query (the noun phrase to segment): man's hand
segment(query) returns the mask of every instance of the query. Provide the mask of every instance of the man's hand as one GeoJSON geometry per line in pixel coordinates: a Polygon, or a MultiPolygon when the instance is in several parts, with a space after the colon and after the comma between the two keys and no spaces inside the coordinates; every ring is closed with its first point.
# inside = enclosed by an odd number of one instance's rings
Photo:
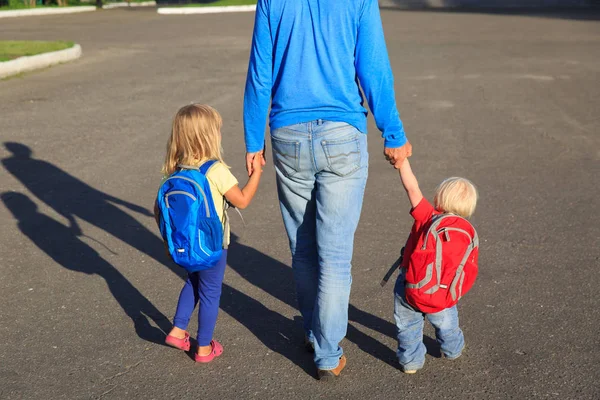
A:
{"type": "Polygon", "coordinates": [[[410,157],[412,154],[412,146],[409,142],[405,142],[407,143],[401,147],[397,148],[384,148],[384,155],[386,159],[395,169],[399,169],[406,158],[410,157]]]}
{"type": "Polygon", "coordinates": [[[254,170],[254,165],[253,167],[255,157],[260,157],[260,162],[262,167],[263,166],[267,163],[264,157],[264,149],[260,151],[252,153],[246,153],[246,166],[248,174],[248,176],[251,176],[254,170]]]}

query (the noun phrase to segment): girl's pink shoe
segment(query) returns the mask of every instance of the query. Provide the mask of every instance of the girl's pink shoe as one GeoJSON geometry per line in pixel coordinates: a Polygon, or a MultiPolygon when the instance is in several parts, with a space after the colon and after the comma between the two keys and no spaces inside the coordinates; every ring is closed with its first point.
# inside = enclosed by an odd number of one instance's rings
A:
{"type": "Polygon", "coordinates": [[[166,337],[165,342],[166,344],[181,350],[185,351],[189,351],[190,349],[190,337],[188,333],[186,331],[184,339],[180,339],[173,336],[169,335],[166,337]]]}
{"type": "Polygon", "coordinates": [[[195,356],[195,361],[199,363],[206,363],[210,362],[216,357],[220,356],[223,352],[223,346],[218,342],[214,340],[211,341],[212,350],[210,354],[205,356],[200,356],[196,351],[195,356]]]}

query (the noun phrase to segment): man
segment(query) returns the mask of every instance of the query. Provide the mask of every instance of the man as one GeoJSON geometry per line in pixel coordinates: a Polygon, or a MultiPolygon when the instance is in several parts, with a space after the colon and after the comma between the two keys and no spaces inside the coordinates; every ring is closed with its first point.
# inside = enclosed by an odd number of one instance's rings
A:
{"type": "Polygon", "coordinates": [[[367,113],[359,87],[359,81],[384,141],[384,155],[396,169],[412,153],[396,108],[392,74],[385,43],[377,0],[258,0],[244,100],[244,118],[247,168],[251,174],[253,158],[264,150],[265,117],[271,104],[270,127],[280,206],[292,253],[292,267],[296,284],[299,309],[302,315],[307,343],[314,348],[314,358],[320,380],[338,377],[347,362],[339,343],[346,336],[351,279],[351,263],[354,235],[359,220],[368,171],[367,132],[367,113]]]}

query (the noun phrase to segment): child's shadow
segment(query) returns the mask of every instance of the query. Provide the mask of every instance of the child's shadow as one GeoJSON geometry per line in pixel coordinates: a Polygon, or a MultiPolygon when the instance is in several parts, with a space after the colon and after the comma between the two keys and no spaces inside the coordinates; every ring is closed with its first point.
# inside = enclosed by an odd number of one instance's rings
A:
{"type": "Polygon", "coordinates": [[[164,332],[168,332],[171,327],[170,321],[124,277],[118,270],[105,260],[91,247],[79,238],[79,230],[65,225],[39,212],[36,204],[26,195],[15,192],[4,192],[0,196],[6,206],[18,221],[18,229],[58,264],[70,270],[91,275],[96,274],[104,279],[111,293],[134,324],[136,332],[140,338],[152,342],[162,344],[164,340],[164,332]],[[154,327],[148,322],[149,317],[160,329],[154,327]]]}
{"type": "Polygon", "coordinates": [[[51,163],[34,157],[32,149],[23,144],[14,142],[5,142],[4,146],[12,155],[1,160],[5,169],[17,179],[35,196],[69,221],[70,226],[78,236],[81,232],[77,224],[76,217],[81,219],[101,229],[119,239],[162,264],[169,266],[169,262],[160,239],[137,220],[116,206],[116,204],[146,216],[154,216],[147,209],[120,199],[96,189],[51,163]]]}
{"type": "MultiPolygon", "coordinates": [[[[232,243],[228,256],[228,265],[249,282],[295,309],[297,308],[293,275],[290,267],[255,249],[239,243],[237,235],[232,233],[231,238],[232,243]]],[[[362,332],[351,323],[348,326],[347,339],[354,343],[365,352],[396,368],[398,364],[395,352],[386,345],[362,332]]],[[[349,320],[386,335],[392,338],[396,339],[396,328],[394,324],[379,317],[361,310],[351,304],[349,304],[349,320]]],[[[424,335],[424,342],[430,355],[436,357],[440,357],[439,346],[436,341],[424,335]]],[[[295,338],[294,342],[300,344],[303,338],[302,323],[298,320],[294,332],[286,336],[290,338],[295,338]]],[[[393,302],[390,298],[390,314],[392,311],[393,302]]],[[[292,342],[292,347],[302,347],[299,345],[295,346],[292,342]]],[[[275,338],[283,343],[281,338],[275,338]]],[[[290,342],[284,342],[289,346],[290,342]]]]}

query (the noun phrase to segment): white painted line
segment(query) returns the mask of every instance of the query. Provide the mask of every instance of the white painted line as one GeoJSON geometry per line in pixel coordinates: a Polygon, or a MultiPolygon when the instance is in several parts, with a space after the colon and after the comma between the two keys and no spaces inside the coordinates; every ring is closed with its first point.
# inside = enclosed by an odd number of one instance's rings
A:
{"type": "Polygon", "coordinates": [[[76,6],[74,7],[41,8],[26,9],[18,10],[14,10],[0,11],[0,18],[31,16],[48,15],[77,13],[95,11],[97,7],[93,6],[76,6]]]}
{"type": "Polygon", "coordinates": [[[104,5],[103,4],[103,9],[108,9],[126,7],[151,7],[156,6],[156,2],[154,1],[147,1],[143,2],[124,2],[108,3],[104,5]]]}
{"type": "Polygon", "coordinates": [[[248,12],[255,11],[257,5],[244,5],[240,6],[236,6],[194,7],[159,7],[157,11],[160,14],[176,15],[189,14],[206,14],[217,13],[240,12],[248,12]]]}
{"type": "Polygon", "coordinates": [[[16,59],[4,62],[0,62],[0,79],[3,78],[21,73],[49,67],[49,66],[74,60],[80,57],[82,53],[81,45],[75,44],[73,47],[58,51],[29,56],[20,57],[16,59]]]}

